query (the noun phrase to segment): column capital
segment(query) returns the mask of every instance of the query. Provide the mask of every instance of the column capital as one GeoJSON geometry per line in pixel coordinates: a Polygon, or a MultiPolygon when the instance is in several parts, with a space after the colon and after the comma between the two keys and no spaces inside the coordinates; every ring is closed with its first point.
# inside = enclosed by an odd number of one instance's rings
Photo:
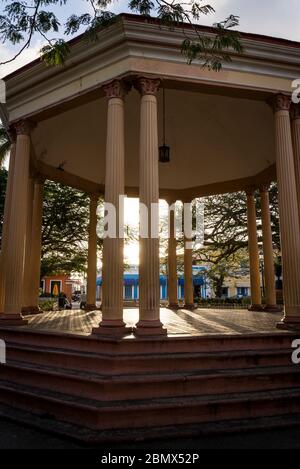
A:
{"type": "Polygon", "coordinates": [[[16,133],[17,137],[19,135],[25,135],[30,136],[31,131],[33,130],[36,125],[36,124],[31,121],[27,120],[20,120],[14,124],[14,129],[16,133]]]}
{"type": "Polygon", "coordinates": [[[7,132],[8,135],[11,142],[11,143],[15,143],[16,141],[17,133],[16,135],[16,130],[14,126],[10,126],[7,132]]]}
{"type": "Polygon", "coordinates": [[[102,86],[105,95],[108,100],[115,98],[124,99],[127,93],[130,91],[131,85],[126,82],[122,79],[116,79],[102,86]]]}
{"type": "Polygon", "coordinates": [[[275,113],[277,112],[284,111],[289,111],[291,106],[291,97],[287,95],[280,93],[275,95],[269,100],[269,101],[275,113]]]}
{"type": "Polygon", "coordinates": [[[256,188],[257,187],[252,186],[248,186],[247,188],[246,186],[245,192],[247,196],[253,196],[255,194],[256,188]]]}
{"type": "Polygon", "coordinates": [[[135,88],[139,91],[142,96],[148,95],[152,95],[156,96],[158,92],[161,83],[161,79],[160,78],[142,77],[138,77],[136,81],[135,88]]]}
{"type": "Polygon", "coordinates": [[[36,184],[43,185],[45,183],[46,177],[44,175],[40,174],[35,174],[33,178],[34,179],[34,183],[36,184]]]}
{"type": "Polygon", "coordinates": [[[263,183],[265,184],[261,184],[259,187],[260,193],[265,192],[269,192],[270,187],[270,183],[263,183]]]}
{"type": "Polygon", "coordinates": [[[291,108],[291,112],[290,112],[292,120],[300,120],[300,103],[296,104],[297,103],[292,103],[291,108]]]}

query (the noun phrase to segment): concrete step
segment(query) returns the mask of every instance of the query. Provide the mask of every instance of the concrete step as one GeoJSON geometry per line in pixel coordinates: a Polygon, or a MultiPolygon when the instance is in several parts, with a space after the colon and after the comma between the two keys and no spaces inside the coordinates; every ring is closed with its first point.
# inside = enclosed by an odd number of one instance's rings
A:
{"type": "Polygon", "coordinates": [[[103,430],[99,429],[95,430],[55,419],[49,415],[40,415],[0,404],[0,418],[19,423],[30,428],[35,428],[39,430],[58,434],[84,444],[91,448],[94,446],[105,443],[127,442],[131,443],[135,441],[173,439],[179,438],[204,437],[210,435],[214,435],[234,433],[246,433],[252,431],[261,431],[282,428],[295,427],[300,425],[300,414],[288,414],[265,417],[248,418],[215,422],[203,422],[199,424],[171,425],[157,427],[127,428],[116,430],[103,430]]]}
{"type": "Polygon", "coordinates": [[[124,340],[102,339],[92,336],[70,334],[64,333],[40,331],[27,329],[26,327],[14,328],[5,327],[7,328],[0,328],[0,338],[9,343],[19,344],[38,347],[55,348],[78,352],[122,354],[148,354],[150,355],[162,353],[188,353],[231,351],[280,349],[284,348],[287,349],[291,347],[291,343],[293,339],[298,338],[297,334],[284,331],[273,333],[267,333],[220,335],[186,336],[176,336],[162,337],[147,339],[139,339],[130,337],[124,340]]]}
{"type": "Polygon", "coordinates": [[[108,376],[93,372],[87,372],[69,369],[63,369],[26,363],[17,361],[12,361],[1,367],[1,378],[8,381],[37,387],[43,389],[64,393],[75,396],[104,401],[143,399],[151,399],[167,397],[213,395],[219,393],[227,394],[236,392],[261,391],[289,388],[300,386],[300,368],[295,366],[250,368],[246,369],[210,370],[189,372],[163,373],[153,373],[133,375],[120,375],[108,376]]]}
{"type": "Polygon", "coordinates": [[[102,430],[100,431],[145,428],[207,423],[287,415],[300,414],[300,388],[280,390],[240,393],[212,396],[165,398],[148,400],[103,402],[77,397],[29,386],[19,385],[0,379],[0,397],[1,405],[12,407],[29,412],[45,421],[55,419],[80,426],[84,429],[102,430]]]}
{"type": "Polygon", "coordinates": [[[142,354],[135,356],[128,354],[119,354],[80,352],[75,352],[63,349],[40,347],[9,343],[7,350],[7,359],[33,363],[37,365],[55,366],[59,368],[96,372],[109,375],[120,374],[134,374],[150,372],[169,372],[192,371],[214,369],[230,369],[272,366],[287,366],[291,364],[291,348],[270,350],[249,350],[208,353],[203,352],[195,353],[180,353],[142,354]]]}

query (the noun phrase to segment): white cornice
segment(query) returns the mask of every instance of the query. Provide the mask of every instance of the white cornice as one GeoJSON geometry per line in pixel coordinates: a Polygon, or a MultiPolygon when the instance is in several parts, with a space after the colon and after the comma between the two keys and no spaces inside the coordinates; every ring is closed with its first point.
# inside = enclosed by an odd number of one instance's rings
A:
{"type": "Polygon", "coordinates": [[[103,82],[126,73],[143,73],[143,64],[148,61],[150,65],[145,68],[145,74],[150,70],[155,73],[156,64],[162,64],[159,71],[160,74],[180,80],[187,79],[194,82],[217,83],[233,87],[246,86],[251,89],[251,79],[244,86],[240,77],[242,73],[253,77],[253,88],[271,92],[288,91],[292,79],[298,78],[300,67],[300,48],[288,43],[273,43],[265,39],[260,40],[248,38],[243,38],[244,52],[243,56],[234,56],[233,62],[224,64],[223,71],[219,74],[199,74],[200,64],[187,65],[185,57],[180,53],[180,47],[183,37],[181,28],[170,30],[157,24],[143,22],[122,16],[117,23],[103,30],[99,35],[99,41],[87,43],[84,39],[73,42],[71,46],[71,53],[64,67],[46,67],[43,63],[38,61],[7,78],[7,103],[11,121],[36,112],[45,107],[50,107],[101,86],[103,82]],[[180,65],[185,68],[183,73],[174,67],[171,72],[162,66],[167,63],[180,65]],[[263,81],[263,85],[255,83],[255,77],[271,78],[263,81]],[[234,73],[239,78],[233,79],[234,73]],[[151,60],[154,64],[151,70],[151,60]]]}

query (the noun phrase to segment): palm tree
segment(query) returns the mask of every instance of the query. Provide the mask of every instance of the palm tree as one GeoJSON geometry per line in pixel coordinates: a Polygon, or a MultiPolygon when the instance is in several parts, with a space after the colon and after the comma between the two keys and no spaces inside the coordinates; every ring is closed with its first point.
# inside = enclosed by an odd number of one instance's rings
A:
{"type": "Polygon", "coordinates": [[[0,124],[0,167],[2,167],[7,156],[8,156],[10,149],[11,143],[8,134],[6,130],[2,124],[0,124]]]}

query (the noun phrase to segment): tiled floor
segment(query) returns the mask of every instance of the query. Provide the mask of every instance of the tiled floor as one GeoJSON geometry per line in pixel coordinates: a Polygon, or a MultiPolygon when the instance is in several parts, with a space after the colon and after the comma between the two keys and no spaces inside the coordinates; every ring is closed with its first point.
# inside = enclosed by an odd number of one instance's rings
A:
{"type": "MultiPolygon", "coordinates": [[[[276,324],[282,317],[281,313],[250,312],[246,310],[225,310],[201,309],[190,311],[182,309],[178,311],[172,311],[162,307],[161,312],[161,320],[167,328],[169,335],[196,335],[219,334],[246,334],[258,332],[277,332],[276,324]]],[[[77,310],[67,311],[51,312],[29,317],[29,325],[23,327],[27,328],[60,332],[66,332],[87,335],[91,333],[92,328],[98,325],[101,319],[101,311],[88,312],[77,310]]],[[[138,320],[138,309],[124,309],[124,319],[128,326],[134,326],[138,320]]]]}

